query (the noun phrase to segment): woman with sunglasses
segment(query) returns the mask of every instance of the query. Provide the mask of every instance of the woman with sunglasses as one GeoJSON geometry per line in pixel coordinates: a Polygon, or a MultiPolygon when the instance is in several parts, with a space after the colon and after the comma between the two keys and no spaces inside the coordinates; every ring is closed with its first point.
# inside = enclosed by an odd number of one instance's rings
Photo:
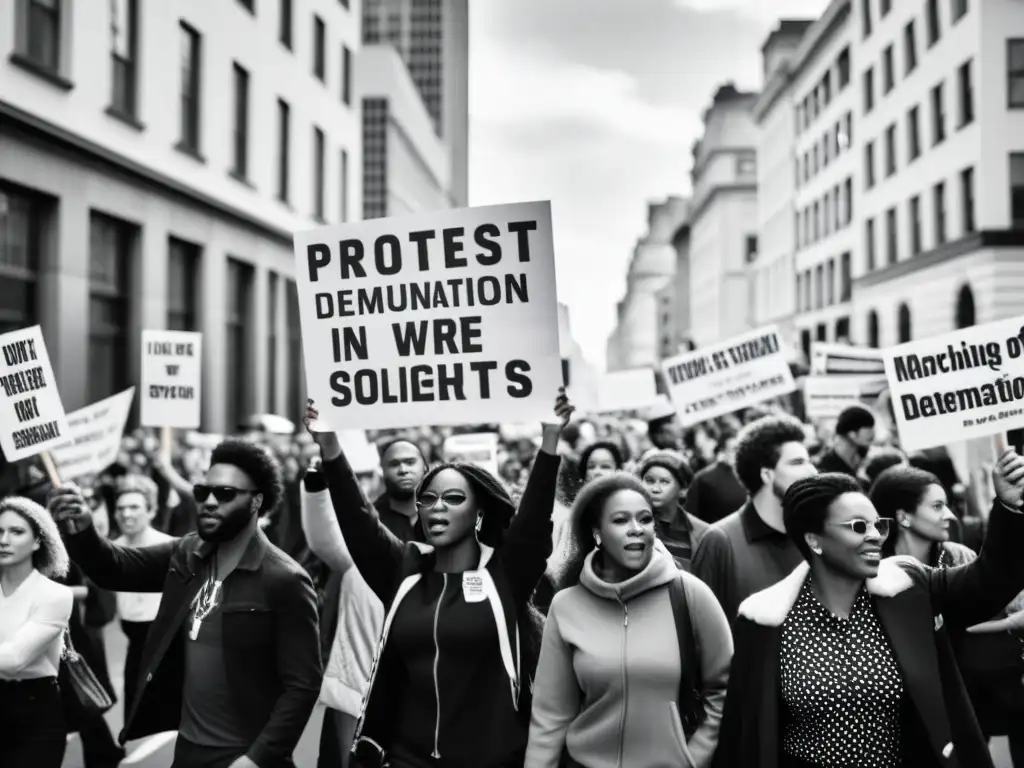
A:
{"type": "Polygon", "coordinates": [[[304,421],[321,447],[324,473],[340,528],[359,572],[385,606],[384,630],[356,734],[353,764],[362,768],[509,768],[523,766],[530,715],[530,671],[536,658],[531,642],[535,632],[529,602],[552,548],[552,515],[559,461],[556,451],[559,437],[574,409],[562,389],[554,405],[558,423],[544,426],[541,446],[517,512],[499,480],[472,464],[443,464],[428,471],[417,490],[417,506],[426,544],[403,544],[381,524],[333,433],[314,430],[318,413],[311,401],[304,421]]]}
{"type": "Polygon", "coordinates": [[[882,558],[882,546],[892,521],[881,517],[854,478],[833,472],[796,481],[783,498],[785,529],[805,559],[788,577],[742,602],[734,629],[735,649],[715,768],[843,768],[854,765],[870,768],[992,768],[992,760],[977,723],[950,644],[949,627],[966,627],[988,619],[1005,606],[1024,585],[1024,560],[1017,551],[1024,539],[1022,504],[1023,458],[1010,449],[1002,454],[992,475],[998,498],[991,512],[989,541],[976,561],[960,568],[932,569],[910,558],[882,558]]]}

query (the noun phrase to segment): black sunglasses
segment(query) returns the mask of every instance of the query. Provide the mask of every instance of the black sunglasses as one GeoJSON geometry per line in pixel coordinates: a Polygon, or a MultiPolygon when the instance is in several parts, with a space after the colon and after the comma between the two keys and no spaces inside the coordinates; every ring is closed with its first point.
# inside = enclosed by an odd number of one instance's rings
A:
{"type": "Polygon", "coordinates": [[[204,484],[196,484],[193,488],[193,496],[197,502],[202,503],[206,501],[212,493],[218,503],[222,504],[231,502],[240,494],[251,494],[256,492],[250,489],[241,489],[228,486],[212,486],[204,484]]]}
{"type": "Polygon", "coordinates": [[[423,493],[416,502],[417,506],[421,508],[432,508],[437,505],[438,501],[443,501],[446,507],[461,506],[467,499],[467,495],[463,492],[459,490],[453,490],[443,493],[440,497],[434,493],[423,493]]]}

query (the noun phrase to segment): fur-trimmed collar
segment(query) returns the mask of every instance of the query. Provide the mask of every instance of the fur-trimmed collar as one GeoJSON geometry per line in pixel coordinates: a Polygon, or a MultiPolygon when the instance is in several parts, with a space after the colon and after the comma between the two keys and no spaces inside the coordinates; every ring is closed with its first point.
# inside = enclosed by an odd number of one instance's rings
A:
{"type": "MultiPolygon", "coordinates": [[[[804,561],[794,569],[786,578],[772,586],[752,595],[742,602],[738,614],[762,626],[778,627],[782,625],[793,607],[810,572],[810,565],[804,561]]],[[[869,593],[880,597],[890,598],[912,587],[913,580],[901,563],[905,565],[916,565],[916,561],[902,557],[894,557],[883,560],[880,564],[877,576],[866,581],[866,586],[869,593]]]]}

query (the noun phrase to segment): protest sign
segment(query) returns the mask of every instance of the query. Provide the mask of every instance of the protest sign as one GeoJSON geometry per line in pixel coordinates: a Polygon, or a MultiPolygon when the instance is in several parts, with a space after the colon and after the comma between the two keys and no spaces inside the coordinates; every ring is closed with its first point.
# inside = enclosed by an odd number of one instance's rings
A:
{"type": "Polygon", "coordinates": [[[498,433],[474,433],[472,434],[454,435],[446,439],[443,448],[443,454],[447,462],[461,462],[473,464],[497,476],[499,471],[497,458],[498,444],[498,433]]]}
{"type": "Polygon", "coordinates": [[[888,382],[884,376],[856,375],[839,375],[817,376],[812,375],[803,380],[806,416],[810,420],[835,419],[846,408],[853,405],[860,405],[870,409],[875,409],[883,392],[888,388],[888,382]]]}
{"type": "Polygon", "coordinates": [[[602,375],[598,380],[596,413],[605,413],[639,410],[651,406],[657,397],[656,384],[653,370],[648,368],[618,371],[602,375]]]}
{"type": "Polygon", "coordinates": [[[0,335],[0,425],[0,446],[7,462],[13,462],[41,453],[67,440],[69,428],[40,327],[38,325],[0,335]]]}
{"type": "Polygon", "coordinates": [[[380,465],[380,459],[377,447],[368,440],[364,430],[341,430],[337,434],[345,455],[354,472],[358,474],[364,474],[375,472],[380,465]]]}
{"type": "Polygon", "coordinates": [[[55,462],[62,480],[74,479],[102,471],[117,460],[125,427],[136,389],[132,388],[99,401],[67,415],[69,429],[68,440],[50,449],[51,455],[55,462]]]}
{"type": "Polygon", "coordinates": [[[141,426],[198,429],[201,421],[201,381],[202,337],[200,333],[154,330],[143,330],[142,335],[141,426]]]}
{"type": "Polygon", "coordinates": [[[662,367],[682,426],[688,426],[793,392],[796,388],[787,361],[787,351],[776,326],[768,326],[730,339],[725,342],[664,360],[662,367]]]}
{"type": "Polygon", "coordinates": [[[909,452],[942,445],[954,439],[963,440],[988,436],[1024,426],[1024,316],[972,327],[928,339],[903,344],[884,351],[885,366],[902,449],[909,452]]]}
{"type": "Polygon", "coordinates": [[[551,408],[562,378],[549,203],[522,204],[441,211],[327,227],[295,235],[299,305],[308,392],[320,412],[320,429],[379,428],[495,422],[526,422],[551,418],[551,408]]]}
{"type": "Polygon", "coordinates": [[[842,375],[883,377],[885,373],[882,350],[838,344],[832,344],[815,341],[812,346],[810,365],[811,376],[831,376],[842,375]]]}

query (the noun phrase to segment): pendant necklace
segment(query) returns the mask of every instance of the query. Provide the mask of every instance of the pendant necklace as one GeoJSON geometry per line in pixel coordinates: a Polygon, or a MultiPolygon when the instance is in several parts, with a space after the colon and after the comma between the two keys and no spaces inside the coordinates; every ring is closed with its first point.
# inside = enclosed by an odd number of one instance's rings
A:
{"type": "Polygon", "coordinates": [[[202,623],[218,606],[222,582],[216,578],[217,571],[216,564],[216,551],[213,556],[211,573],[192,602],[193,619],[189,634],[190,640],[197,641],[202,623]]]}

